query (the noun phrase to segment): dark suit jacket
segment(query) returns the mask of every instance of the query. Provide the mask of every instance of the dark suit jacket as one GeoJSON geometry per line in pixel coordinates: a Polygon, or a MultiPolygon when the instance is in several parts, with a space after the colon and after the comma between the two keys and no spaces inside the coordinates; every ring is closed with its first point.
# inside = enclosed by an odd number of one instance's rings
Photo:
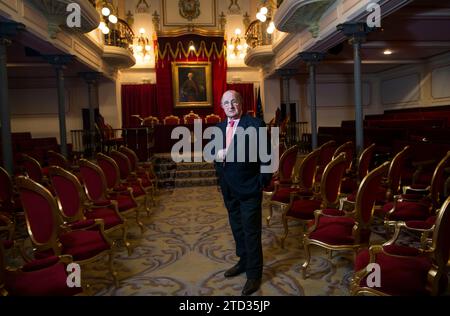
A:
{"type": "MultiPolygon", "coordinates": [[[[260,173],[261,165],[269,165],[271,161],[264,163],[261,162],[258,155],[256,163],[250,160],[250,142],[256,142],[257,146],[256,154],[259,154],[259,135],[258,133],[259,127],[266,127],[265,123],[261,119],[252,117],[247,115],[242,115],[239,122],[238,127],[242,127],[244,130],[250,127],[256,128],[258,140],[252,139],[247,135],[245,138],[245,144],[241,143],[242,147],[237,147],[237,137],[235,133],[233,140],[235,150],[228,150],[226,162],[216,162],[215,165],[219,183],[222,187],[225,185],[236,195],[243,198],[257,195],[261,193],[263,188],[271,181],[272,173],[260,173]],[[242,162],[238,162],[238,157],[237,150],[243,150],[245,151],[245,160],[242,162]],[[228,162],[230,155],[234,155],[234,162],[228,162]]],[[[223,145],[225,143],[227,120],[216,125],[222,130],[223,138],[223,145]]],[[[266,151],[270,154],[270,139],[267,135],[268,142],[266,151]]]]}

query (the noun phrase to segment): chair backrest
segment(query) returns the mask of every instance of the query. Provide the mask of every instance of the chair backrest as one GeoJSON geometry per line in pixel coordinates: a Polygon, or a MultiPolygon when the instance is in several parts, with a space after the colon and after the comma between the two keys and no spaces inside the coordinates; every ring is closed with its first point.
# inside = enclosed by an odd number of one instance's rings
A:
{"type": "Polygon", "coordinates": [[[340,153],[344,152],[346,155],[347,163],[346,170],[350,169],[354,154],[354,145],[352,141],[348,141],[337,148],[333,154],[332,159],[336,158],[340,153]]]}
{"type": "Polygon", "coordinates": [[[318,161],[318,166],[322,166],[324,167],[333,159],[333,155],[336,149],[336,141],[332,140],[325,143],[319,147],[320,151],[320,155],[318,161]]]}
{"type": "Polygon", "coordinates": [[[47,152],[48,165],[51,166],[58,166],[62,168],[67,170],[70,169],[70,164],[67,158],[63,155],[52,150],[51,150],[47,152]]]}
{"type": "Polygon", "coordinates": [[[103,171],[103,172],[105,176],[107,187],[108,189],[112,189],[120,185],[120,171],[118,166],[114,160],[110,157],[109,157],[102,153],[97,153],[96,156],[97,163],[103,171]]]}
{"type": "Polygon", "coordinates": [[[218,115],[214,114],[210,114],[205,117],[205,122],[206,124],[211,123],[217,123],[221,122],[221,117],[218,115]]]}
{"type": "Polygon", "coordinates": [[[130,175],[132,170],[131,163],[127,155],[115,150],[110,151],[110,156],[115,162],[119,168],[120,175],[120,179],[122,180],[126,180],[130,175]]]}
{"type": "Polygon", "coordinates": [[[371,161],[373,157],[374,151],[376,146],[375,143],[371,144],[371,145],[364,149],[360,156],[358,160],[357,171],[358,180],[360,181],[368,174],[371,161]]]}
{"type": "Polygon", "coordinates": [[[43,182],[43,174],[42,170],[41,165],[36,159],[26,154],[21,154],[21,165],[25,173],[33,180],[39,183],[43,182]]]}
{"type": "Polygon", "coordinates": [[[104,174],[101,168],[97,165],[85,159],[80,159],[79,163],[80,169],[80,175],[82,179],[86,192],[87,196],[93,201],[104,200],[106,199],[107,188],[106,179],[104,174]]]}
{"type": "Polygon", "coordinates": [[[122,146],[120,147],[119,148],[119,152],[126,155],[128,158],[130,162],[132,172],[133,171],[135,171],[137,169],[139,160],[137,154],[131,149],[127,147],[123,146],[122,146]]]}
{"type": "Polygon", "coordinates": [[[345,152],[338,155],[338,156],[328,163],[324,170],[323,175],[321,179],[320,187],[322,202],[321,208],[331,207],[337,205],[339,200],[340,190],[342,180],[345,170],[347,161],[345,156],[345,152]]]}
{"type": "Polygon", "coordinates": [[[13,201],[13,184],[10,176],[6,170],[1,167],[0,168],[0,204],[1,210],[6,211],[8,212],[13,210],[8,208],[12,207],[13,201]]]}
{"type": "Polygon", "coordinates": [[[373,170],[367,175],[363,179],[360,184],[356,196],[355,209],[357,225],[356,229],[354,229],[354,233],[357,235],[356,242],[368,243],[370,235],[370,226],[373,216],[375,205],[377,199],[379,187],[380,187],[382,180],[386,175],[388,171],[390,163],[386,162],[373,170]]]}
{"type": "Polygon", "coordinates": [[[180,118],[178,116],[170,115],[168,116],[166,116],[163,120],[163,124],[166,125],[179,125],[180,123],[180,118]]]}
{"type": "Polygon", "coordinates": [[[299,159],[302,159],[298,168],[298,170],[294,171],[294,177],[293,182],[297,183],[302,188],[309,189],[313,187],[317,168],[317,161],[320,154],[320,150],[316,149],[304,157],[299,159]]]}
{"type": "Polygon", "coordinates": [[[296,161],[299,148],[296,144],[285,151],[280,158],[279,165],[279,177],[280,181],[287,180],[291,178],[292,174],[296,161]]]}
{"type": "Polygon", "coordinates": [[[201,120],[201,117],[197,114],[192,111],[189,111],[191,112],[183,116],[184,125],[185,124],[193,124],[194,122],[194,120],[199,119],[201,120]]]}
{"type": "Polygon", "coordinates": [[[58,242],[57,241],[57,236],[59,227],[62,223],[59,213],[56,201],[48,189],[32,179],[27,177],[20,176],[16,178],[16,183],[19,193],[22,206],[25,212],[25,217],[27,225],[27,229],[31,240],[35,247],[39,250],[53,249],[53,254],[59,255],[61,250],[58,242]]]}
{"type": "Polygon", "coordinates": [[[443,158],[438,164],[435,169],[433,174],[430,186],[430,196],[433,204],[435,208],[439,207],[441,205],[442,201],[445,197],[444,190],[446,178],[445,180],[445,171],[450,165],[450,152],[449,150],[443,158]]]}
{"type": "Polygon", "coordinates": [[[405,146],[404,149],[395,155],[390,164],[389,171],[388,170],[387,181],[388,189],[386,197],[389,201],[392,196],[398,194],[401,184],[401,178],[402,172],[404,168],[406,158],[409,156],[411,150],[410,146],[405,146]]]}
{"type": "Polygon", "coordinates": [[[433,251],[432,257],[434,262],[432,269],[428,274],[429,280],[432,279],[431,284],[427,284],[432,295],[439,295],[444,291],[448,285],[447,270],[447,264],[449,260],[450,244],[450,196],[444,202],[438,214],[436,219],[431,248],[433,251]]]}
{"type": "Polygon", "coordinates": [[[51,166],[49,169],[49,180],[50,180],[60,207],[59,208],[60,214],[65,222],[72,222],[84,219],[83,209],[84,211],[84,195],[83,188],[77,177],[68,171],[58,166],[51,166]]]}
{"type": "Polygon", "coordinates": [[[156,125],[160,124],[159,119],[156,117],[152,116],[148,116],[143,119],[141,123],[141,126],[148,127],[154,127],[152,126],[156,125]]]}

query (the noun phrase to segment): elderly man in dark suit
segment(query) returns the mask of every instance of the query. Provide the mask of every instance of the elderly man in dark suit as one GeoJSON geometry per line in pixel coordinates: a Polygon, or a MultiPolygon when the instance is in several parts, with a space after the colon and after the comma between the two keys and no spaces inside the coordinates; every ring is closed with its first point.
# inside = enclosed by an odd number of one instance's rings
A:
{"type": "MultiPolygon", "coordinates": [[[[225,204],[228,211],[229,220],[236,246],[236,254],[239,258],[239,262],[224,273],[225,277],[234,277],[246,271],[247,281],[242,291],[242,295],[249,295],[258,290],[261,283],[263,264],[263,258],[261,238],[262,226],[262,212],[261,208],[263,187],[270,182],[272,174],[261,172],[261,166],[270,164],[270,162],[261,162],[259,152],[260,127],[265,127],[264,121],[247,115],[242,115],[242,98],[240,94],[232,89],[224,93],[221,101],[221,105],[227,117],[225,121],[217,125],[222,131],[226,145],[224,149],[218,151],[215,164],[220,186],[225,204]],[[252,146],[257,149],[252,151],[252,146]],[[246,136],[241,137],[242,133],[246,136]]],[[[270,143],[266,133],[267,141],[266,153],[270,153],[270,143]]]]}

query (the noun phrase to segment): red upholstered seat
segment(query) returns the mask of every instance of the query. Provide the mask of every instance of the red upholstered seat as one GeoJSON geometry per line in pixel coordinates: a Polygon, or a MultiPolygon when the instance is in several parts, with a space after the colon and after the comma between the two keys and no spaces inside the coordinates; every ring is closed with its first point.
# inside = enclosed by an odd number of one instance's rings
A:
{"type": "MultiPolygon", "coordinates": [[[[112,265],[112,260],[113,252],[110,241],[106,238],[102,224],[103,220],[95,220],[92,226],[88,226],[91,220],[83,222],[84,218],[76,217],[79,222],[75,226],[79,225],[81,227],[75,230],[68,225],[64,224],[60,215],[67,216],[64,212],[60,212],[57,202],[50,192],[46,188],[29,178],[25,177],[17,177],[16,182],[26,215],[27,226],[33,246],[36,258],[43,258],[54,255],[69,254],[80,264],[91,263],[103,258],[105,256],[109,256],[110,262],[109,268],[117,286],[117,280],[112,265]]],[[[51,167],[51,170],[54,168],[64,170],[58,167],[51,167]]],[[[50,174],[55,174],[50,170],[50,174]]]]}
{"type": "MultiPolygon", "coordinates": [[[[410,202],[404,201],[406,202],[397,202],[397,206],[395,212],[389,216],[389,219],[395,221],[404,220],[408,221],[413,220],[423,220],[427,219],[430,215],[430,209],[431,205],[423,203],[410,202]]],[[[382,210],[383,214],[387,214],[388,212],[392,210],[394,203],[390,202],[383,206],[382,210]]]]}
{"type": "Polygon", "coordinates": [[[290,197],[291,193],[296,193],[303,196],[308,197],[309,195],[309,197],[313,195],[312,189],[291,187],[286,187],[288,188],[281,188],[275,191],[271,199],[272,201],[282,203],[288,204],[290,200],[290,197]]]}
{"type": "Polygon", "coordinates": [[[110,205],[116,200],[118,210],[122,214],[127,215],[132,212],[136,214],[136,221],[143,233],[144,227],[139,218],[138,204],[132,192],[116,192],[108,193],[107,188],[106,179],[102,169],[97,165],[84,159],[79,160],[80,169],[80,173],[86,188],[87,194],[94,207],[104,207],[110,205]]]}
{"type": "Polygon", "coordinates": [[[432,228],[435,223],[436,219],[436,216],[431,216],[426,219],[427,220],[421,220],[423,221],[417,220],[407,221],[405,222],[406,226],[414,229],[418,229],[427,230],[432,228]]]}
{"type": "Polygon", "coordinates": [[[88,202],[82,186],[77,177],[68,171],[56,166],[49,167],[49,177],[61,206],[60,211],[62,216],[71,229],[84,229],[95,224],[95,219],[99,219],[103,220],[106,233],[112,232],[118,229],[122,230],[122,239],[125,245],[129,248],[129,244],[126,239],[126,232],[125,221],[120,215],[111,201],[107,201],[106,206],[99,208],[93,208],[92,211],[87,208],[88,202]]]}
{"type": "Polygon", "coordinates": [[[289,216],[300,219],[309,220],[313,219],[314,215],[314,211],[320,209],[322,202],[321,200],[307,200],[302,199],[302,200],[294,200],[291,206],[286,213],[287,216],[289,216]]]}
{"type": "MultiPolygon", "coordinates": [[[[302,274],[304,279],[306,276],[306,270],[309,265],[311,257],[310,252],[310,245],[316,245],[331,250],[355,250],[368,245],[370,238],[370,225],[372,220],[376,196],[376,189],[380,184],[388,169],[389,163],[387,162],[369,173],[362,181],[358,189],[355,206],[355,210],[350,217],[338,211],[326,210],[325,212],[320,211],[316,214],[314,226],[310,230],[304,237],[304,245],[306,257],[305,261],[302,266],[302,274]]],[[[328,177],[325,171],[324,176],[328,177]]]]}
{"type": "MultiPolygon", "coordinates": [[[[426,287],[427,281],[427,272],[431,269],[432,262],[430,258],[426,256],[420,256],[418,250],[413,248],[397,246],[391,246],[384,249],[388,253],[392,256],[381,253],[377,254],[375,262],[380,265],[382,273],[380,274],[381,280],[381,287],[376,290],[392,295],[399,296],[410,296],[427,295],[426,287]]],[[[355,261],[355,271],[359,271],[367,266],[369,262],[369,251],[366,249],[359,253],[355,261]]],[[[363,278],[360,282],[361,287],[367,286],[367,279],[363,278]]]]}
{"type": "MultiPolygon", "coordinates": [[[[74,287],[67,287],[67,280],[68,274],[66,271],[66,264],[59,262],[59,257],[52,257],[42,260],[35,260],[29,263],[20,270],[12,272],[13,271],[5,271],[4,276],[4,287],[8,294],[12,296],[70,296],[82,293],[82,288],[74,287]]],[[[3,252],[0,255],[3,256],[3,252]]]]}
{"type": "Polygon", "coordinates": [[[352,284],[352,292],[355,294],[366,292],[384,295],[438,295],[444,293],[448,285],[447,264],[449,259],[450,241],[448,237],[450,232],[450,196],[443,204],[435,220],[435,228],[429,246],[425,245],[426,249],[419,249],[411,247],[401,246],[395,244],[402,229],[411,229],[406,225],[401,223],[397,224],[393,239],[387,242],[383,245],[372,246],[367,250],[360,252],[357,257],[355,263],[355,272],[352,284]],[[371,263],[379,263],[381,283],[379,288],[370,287],[366,279],[370,270],[365,267],[371,263]]]}

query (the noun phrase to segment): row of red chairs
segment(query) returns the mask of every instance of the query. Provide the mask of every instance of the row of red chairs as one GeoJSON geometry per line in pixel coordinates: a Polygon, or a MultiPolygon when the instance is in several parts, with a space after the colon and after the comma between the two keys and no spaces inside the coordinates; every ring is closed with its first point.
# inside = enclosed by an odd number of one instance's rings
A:
{"type": "MultiPolygon", "coordinates": [[[[352,208],[347,211],[339,207],[343,180],[352,177],[351,160],[353,144],[348,142],[336,149],[332,155],[334,144],[330,142],[306,156],[299,158],[295,147],[287,150],[280,159],[279,177],[271,193],[270,207],[277,205],[282,207],[282,221],[286,232],[281,238],[282,248],[288,232],[288,219],[295,219],[312,225],[303,238],[306,259],[302,267],[304,278],[310,261],[310,245],[317,245],[330,250],[352,250],[356,252],[361,249],[367,249],[370,243],[371,226],[375,211],[383,218],[387,226],[404,227],[424,233],[423,240],[434,231],[434,238],[443,233],[435,230],[446,217],[437,210],[446,198],[440,194],[444,191],[444,170],[450,166],[450,151],[436,167],[430,186],[426,188],[411,188],[416,194],[398,195],[401,182],[402,168],[409,151],[408,146],[395,156],[391,162],[386,162],[377,168],[369,172],[369,167],[374,145],[366,149],[358,159],[357,170],[352,173],[357,174],[356,183],[348,187],[350,193],[356,185],[357,190],[348,196],[345,201],[350,201],[352,208]],[[427,196],[418,195],[418,191],[427,196]],[[394,202],[390,202],[395,197],[394,202]]],[[[444,265],[429,257],[422,259],[432,263],[442,273],[448,260],[448,244],[441,242],[439,247],[431,250],[444,255],[444,265]]],[[[383,292],[394,294],[401,292],[403,288],[387,287],[373,292],[379,294],[383,292]]],[[[410,287],[409,294],[423,293],[424,287],[410,287]]],[[[432,279],[433,284],[439,284],[443,281],[440,276],[432,279]]],[[[368,289],[361,290],[358,283],[354,288],[354,293],[364,292],[368,289]]],[[[397,230],[393,239],[385,245],[390,247],[398,237],[397,230]]],[[[356,268],[361,268],[362,257],[367,253],[362,252],[356,268]]],[[[429,293],[442,293],[442,288],[429,293]]],[[[388,263],[384,268],[390,271],[391,267],[388,263]]],[[[446,203],[441,209],[446,209],[446,203]]],[[[399,249],[392,246],[390,249],[399,249]]]]}
{"type": "MultiPolygon", "coordinates": [[[[13,295],[22,295],[73,294],[78,292],[70,290],[60,291],[62,278],[52,278],[49,286],[41,286],[44,279],[36,286],[26,287],[20,278],[31,278],[35,275],[45,277],[48,273],[58,271],[58,276],[62,276],[60,271],[63,264],[60,260],[60,256],[69,255],[70,259],[81,265],[96,261],[109,255],[109,268],[117,287],[118,284],[117,275],[113,268],[113,242],[110,238],[111,234],[118,230],[122,231],[121,240],[131,255],[131,249],[127,237],[128,224],[125,216],[131,213],[136,215],[136,220],[143,232],[143,225],[140,221],[139,211],[140,207],[138,200],[143,197],[145,210],[150,211],[147,201],[149,196],[153,199],[154,183],[146,170],[138,166],[136,156],[130,149],[123,147],[119,151],[110,153],[115,159],[101,154],[97,155],[97,165],[84,159],[80,159],[77,176],[71,172],[64,157],[55,155],[60,160],[55,163],[63,164],[65,168],[56,165],[50,166],[42,176],[35,170],[39,165],[27,169],[29,174],[40,177],[33,179],[27,176],[16,177],[16,184],[34,251],[35,260],[28,263],[22,268],[22,272],[29,272],[30,264],[40,273],[30,274],[11,274],[1,266],[2,276],[0,283],[6,291],[13,295]],[[132,156],[130,160],[127,155],[132,156]]],[[[3,211],[17,210],[18,206],[14,201],[12,191],[12,182],[5,170],[1,169],[7,194],[2,194],[2,201],[7,200],[11,203],[1,203],[3,211]]],[[[2,242],[2,248],[12,248],[14,215],[10,219],[5,216],[0,219],[0,233],[2,228],[8,232],[8,240],[2,242]],[[1,219],[5,219],[3,225],[1,219]]],[[[71,261],[66,258],[65,263],[71,261]]],[[[32,158],[27,161],[33,162],[32,158]]]]}

